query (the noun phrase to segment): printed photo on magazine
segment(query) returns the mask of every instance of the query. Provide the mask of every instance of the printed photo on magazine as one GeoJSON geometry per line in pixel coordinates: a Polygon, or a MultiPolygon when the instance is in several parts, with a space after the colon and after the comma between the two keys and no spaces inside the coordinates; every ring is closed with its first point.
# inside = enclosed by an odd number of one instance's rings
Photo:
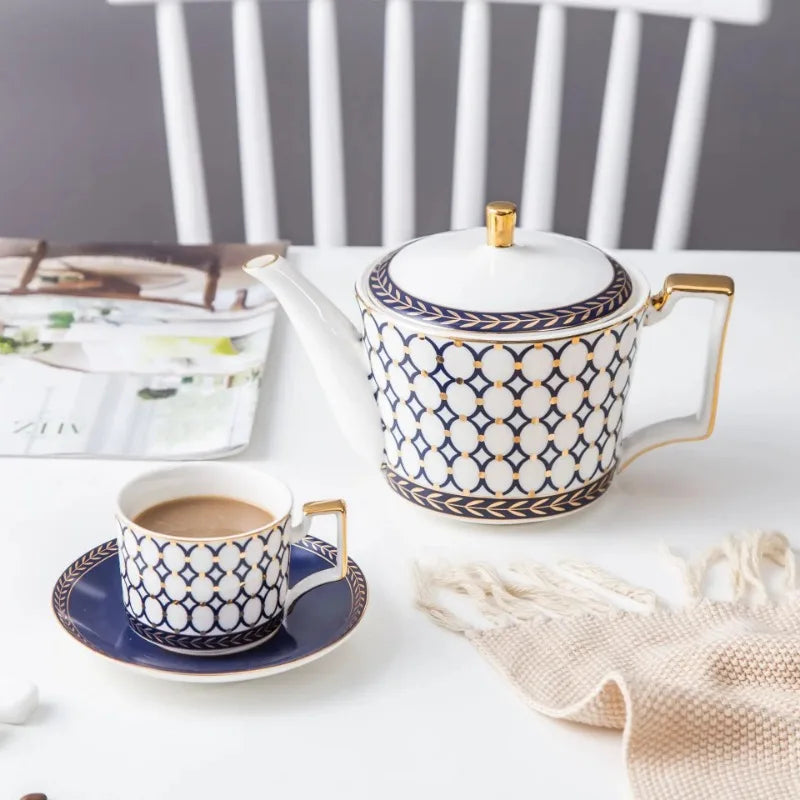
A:
{"type": "Polygon", "coordinates": [[[240,270],[246,260],[263,253],[285,253],[285,242],[257,245],[87,244],[67,245],[27,239],[0,239],[0,455],[41,456],[94,456],[163,459],[208,458],[228,455],[248,446],[276,307],[270,291],[240,270]]]}

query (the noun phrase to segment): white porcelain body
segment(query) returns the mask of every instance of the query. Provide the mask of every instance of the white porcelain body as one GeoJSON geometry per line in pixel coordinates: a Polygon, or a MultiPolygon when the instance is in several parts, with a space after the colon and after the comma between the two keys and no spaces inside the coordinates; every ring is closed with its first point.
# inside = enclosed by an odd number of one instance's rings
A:
{"type": "Polygon", "coordinates": [[[282,481],[255,470],[227,464],[197,463],[151,471],[129,482],[120,492],[116,515],[123,602],[134,632],[162,648],[205,655],[236,652],[256,646],[277,633],[286,611],[301,594],[323,583],[341,578],[345,574],[344,517],[339,522],[339,561],[335,567],[317,572],[289,589],[290,546],[308,533],[311,517],[307,514],[292,522],[292,493],[282,481]],[[239,534],[206,539],[170,536],[147,530],[133,521],[145,508],[174,499],[217,494],[266,508],[275,518],[268,525],[239,534]]]}

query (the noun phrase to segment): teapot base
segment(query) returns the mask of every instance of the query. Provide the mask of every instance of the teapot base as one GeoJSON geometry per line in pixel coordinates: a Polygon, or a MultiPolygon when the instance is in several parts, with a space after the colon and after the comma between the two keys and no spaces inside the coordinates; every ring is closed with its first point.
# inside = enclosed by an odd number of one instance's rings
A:
{"type": "Polygon", "coordinates": [[[596,480],[574,490],[531,497],[500,497],[454,494],[431,488],[414,482],[384,465],[382,470],[391,489],[408,501],[434,512],[465,521],[492,524],[520,524],[558,518],[582,509],[600,498],[610,485],[615,473],[613,468],[596,480]]]}

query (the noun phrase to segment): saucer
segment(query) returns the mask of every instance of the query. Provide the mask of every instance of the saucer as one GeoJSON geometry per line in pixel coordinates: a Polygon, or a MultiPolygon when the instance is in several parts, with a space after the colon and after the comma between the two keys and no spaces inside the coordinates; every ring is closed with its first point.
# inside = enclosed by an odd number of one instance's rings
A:
{"type": "MultiPolygon", "coordinates": [[[[89,649],[130,669],[163,679],[191,682],[223,683],[254,679],[285,671],[320,658],[344,642],[361,620],[367,603],[367,587],[363,573],[354,561],[348,559],[348,573],[344,579],[317,587],[299,598],[276,635],[262,645],[246,651],[207,658],[167,651],[142,639],[130,628],[121,595],[117,542],[110,540],[90,550],[70,565],[59,578],[53,590],[52,605],[58,621],[73,638],[89,649]]],[[[292,584],[317,571],[336,564],[336,547],[321,540],[308,536],[291,548],[290,570],[292,584]]]]}

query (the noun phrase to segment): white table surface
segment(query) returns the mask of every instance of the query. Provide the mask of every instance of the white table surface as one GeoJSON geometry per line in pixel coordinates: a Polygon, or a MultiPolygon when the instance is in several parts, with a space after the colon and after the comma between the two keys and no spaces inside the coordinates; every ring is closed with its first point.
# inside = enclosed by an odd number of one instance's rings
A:
{"type": "MultiPolygon", "coordinates": [[[[51,800],[214,800],[326,796],[358,799],[536,797],[605,800],[624,796],[620,735],[544,718],[532,712],[460,636],[439,629],[411,606],[410,564],[416,559],[552,560],[564,556],[587,559],[677,601],[681,594],[657,551],[662,541],[685,553],[705,548],[729,532],[756,526],[781,529],[798,541],[798,443],[800,439],[800,360],[797,355],[800,254],[706,253],[655,254],[635,251],[620,253],[621,262],[639,266],[657,287],[669,271],[726,272],[737,280],[716,432],[707,442],[676,445],[649,453],[624,473],[597,506],[560,521],[501,529],[444,521],[404,502],[384,486],[378,472],[360,463],[333,422],[308,361],[283,317],[276,328],[252,447],[236,459],[279,474],[292,483],[298,500],[344,496],[350,507],[350,552],[366,572],[371,598],[364,621],[352,639],[323,660],[272,678],[231,685],[183,685],[131,674],[92,655],[62,633],[50,611],[50,589],[62,569],[79,554],[113,535],[112,502],[119,484],[146,468],[141,462],[0,459],[2,667],[29,674],[41,686],[42,706],[24,727],[0,727],[0,798],[14,800],[25,792],[44,791],[51,800]]],[[[693,410],[699,394],[707,310],[702,303],[684,302],[665,323],[644,332],[626,424],[693,410]]],[[[351,285],[378,250],[354,248],[327,251],[296,247],[291,254],[313,280],[352,313],[351,285]]]]}

